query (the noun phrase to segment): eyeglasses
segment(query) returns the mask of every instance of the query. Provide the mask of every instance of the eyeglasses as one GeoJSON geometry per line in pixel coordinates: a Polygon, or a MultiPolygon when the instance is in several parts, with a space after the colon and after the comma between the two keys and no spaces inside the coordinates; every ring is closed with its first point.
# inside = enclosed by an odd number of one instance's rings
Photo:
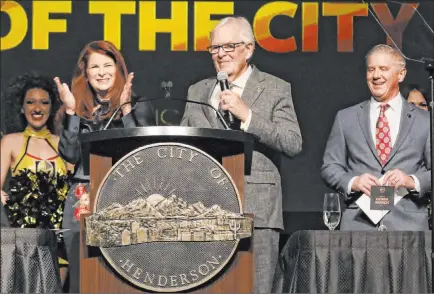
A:
{"type": "Polygon", "coordinates": [[[239,42],[237,43],[228,43],[220,45],[214,45],[210,46],[207,48],[209,52],[209,53],[213,54],[218,53],[219,49],[221,48],[226,52],[233,52],[237,46],[241,45],[242,44],[246,44],[243,42],[239,42]]]}

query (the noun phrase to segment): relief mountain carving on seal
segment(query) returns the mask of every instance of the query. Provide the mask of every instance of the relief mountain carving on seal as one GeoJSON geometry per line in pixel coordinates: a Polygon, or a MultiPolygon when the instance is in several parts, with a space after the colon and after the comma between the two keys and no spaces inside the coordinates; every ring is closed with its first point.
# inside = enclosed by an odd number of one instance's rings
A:
{"type": "Polygon", "coordinates": [[[146,198],[142,197],[135,199],[124,205],[114,203],[102,210],[86,218],[86,244],[92,246],[109,247],[130,245],[151,242],[190,241],[222,241],[237,240],[251,236],[252,228],[252,219],[223,209],[218,204],[206,208],[201,201],[189,204],[181,198],[173,195],[166,198],[159,194],[153,194],[146,198]]]}

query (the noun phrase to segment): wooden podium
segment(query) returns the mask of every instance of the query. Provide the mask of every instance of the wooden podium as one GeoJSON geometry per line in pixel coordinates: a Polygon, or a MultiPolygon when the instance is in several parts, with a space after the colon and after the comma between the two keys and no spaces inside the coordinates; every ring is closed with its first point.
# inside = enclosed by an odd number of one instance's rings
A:
{"type": "MultiPolygon", "coordinates": [[[[80,135],[81,145],[89,150],[89,158],[84,158],[84,168],[88,170],[90,175],[90,199],[91,211],[93,211],[96,194],[101,183],[113,164],[130,152],[138,148],[149,144],[169,142],[186,144],[196,147],[212,156],[223,165],[232,178],[239,192],[242,204],[244,207],[244,175],[250,175],[254,139],[252,135],[239,131],[172,126],[170,127],[146,127],[122,129],[114,129],[84,134],[80,135]]],[[[121,293],[146,292],[134,285],[117,274],[105,260],[98,248],[88,247],[85,243],[85,230],[84,217],[82,217],[80,232],[80,293],[121,293]]],[[[253,293],[254,272],[253,249],[251,238],[241,239],[236,251],[231,260],[222,271],[206,283],[187,292],[214,293],[253,293]]]]}

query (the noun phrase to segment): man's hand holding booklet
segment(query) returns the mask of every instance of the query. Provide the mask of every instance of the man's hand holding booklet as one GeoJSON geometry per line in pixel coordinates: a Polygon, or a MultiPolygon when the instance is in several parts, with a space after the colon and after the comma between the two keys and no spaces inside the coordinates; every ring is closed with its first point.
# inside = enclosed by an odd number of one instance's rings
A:
{"type": "MultiPolygon", "coordinates": [[[[359,197],[355,202],[370,219],[374,224],[379,224],[378,223],[404,196],[408,194],[408,190],[402,187],[396,189],[394,186],[371,186],[371,197],[365,194],[359,197]]],[[[384,176],[379,179],[379,180],[382,185],[383,183],[384,176]]]]}

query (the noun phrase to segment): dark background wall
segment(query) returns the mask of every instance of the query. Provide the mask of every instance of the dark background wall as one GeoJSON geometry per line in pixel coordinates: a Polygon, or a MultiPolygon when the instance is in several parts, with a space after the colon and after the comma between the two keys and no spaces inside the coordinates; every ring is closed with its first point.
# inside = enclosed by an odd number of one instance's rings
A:
{"type": "MultiPolygon", "coordinates": [[[[371,47],[380,43],[385,43],[388,37],[369,11],[366,16],[354,17],[353,29],[347,25],[342,32],[353,32],[353,40],[347,40],[348,52],[339,52],[337,42],[342,41],[343,35],[338,36],[338,22],[336,16],[323,16],[322,2],[308,2],[318,4],[319,9],[318,50],[308,52],[302,48],[302,20],[307,18],[303,14],[302,4],[307,2],[292,1],[298,6],[293,18],[281,15],[274,18],[270,25],[271,35],[282,40],[293,35],[297,43],[297,49],[290,52],[278,53],[258,45],[253,58],[253,63],[263,70],[291,82],[293,89],[293,98],[303,137],[303,152],[296,159],[282,158],[282,178],[284,190],[284,205],[286,230],[323,228],[321,216],[323,194],[328,190],[323,183],[319,173],[324,149],[335,114],[339,110],[369,98],[365,80],[364,56],[371,47]]],[[[138,49],[138,34],[147,27],[139,24],[139,1],[136,2],[136,15],[126,15],[122,17],[121,36],[121,50],[127,62],[128,69],[135,73],[134,92],[153,98],[163,97],[164,93],[160,87],[161,81],[173,81],[172,97],[185,98],[189,85],[215,73],[209,54],[205,51],[195,51],[193,35],[194,25],[194,1],[188,2],[188,42],[186,51],[172,51],[169,34],[157,34],[156,50],[142,51],[138,49]]],[[[1,60],[1,92],[5,90],[7,83],[14,76],[29,70],[34,70],[52,76],[59,76],[61,80],[70,83],[72,72],[80,50],[88,42],[104,38],[103,15],[89,14],[89,3],[85,1],[72,1],[70,14],[51,14],[52,19],[67,19],[67,32],[49,34],[49,50],[32,49],[32,44],[38,36],[33,35],[34,1],[16,1],[27,13],[28,31],[23,41],[13,48],[5,50],[2,43],[1,60]]],[[[408,20],[396,22],[394,26],[384,21],[384,26],[392,32],[402,30],[402,43],[396,40],[406,56],[415,59],[434,56],[433,35],[412,8],[407,7],[408,20]]],[[[156,115],[160,124],[177,124],[182,116],[184,104],[167,100],[158,102],[156,115]],[[164,117],[161,121],[161,112],[165,110],[164,117]]],[[[245,16],[251,21],[266,1],[229,1],[233,8],[233,14],[245,16]]],[[[406,82],[417,83],[428,86],[428,76],[422,64],[409,61],[406,82]]],[[[434,27],[433,11],[434,5],[432,1],[420,2],[417,8],[430,26],[434,27]]],[[[172,1],[156,1],[157,18],[170,18],[172,1]]],[[[10,17],[3,4],[1,16],[1,42],[11,29],[10,17]]],[[[4,95],[1,97],[1,131],[8,131],[6,122],[20,114],[10,114],[5,107],[4,95]]],[[[394,19],[402,8],[400,3],[385,2],[386,7],[394,19]]],[[[380,15],[374,12],[376,16],[385,19],[387,13],[380,15]]],[[[215,15],[211,19],[220,19],[222,15],[215,15]]],[[[345,14],[343,9],[336,10],[345,14]]],[[[56,1],[49,1],[51,6],[56,1]]],[[[370,3],[370,10],[375,7],[370,3]]],[[[210,5],[217,2],[211,0],[210,5]]]]}

